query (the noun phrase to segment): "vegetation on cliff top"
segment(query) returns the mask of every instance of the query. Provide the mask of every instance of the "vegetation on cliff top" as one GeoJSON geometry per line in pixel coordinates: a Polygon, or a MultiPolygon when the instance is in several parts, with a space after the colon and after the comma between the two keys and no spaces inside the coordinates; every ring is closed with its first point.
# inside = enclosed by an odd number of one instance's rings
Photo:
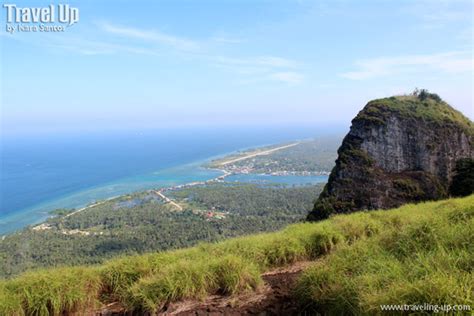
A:
{"type": "Polygon", "coordinates": [[[363,110],[359,112],[354,121],[361,121],[378,124],[383,124],[390,115],[395,114],[408,119],[419,119],[439,125],[448,124],[454,124],[459,127],[469,135],[474,135],[474,126],[473,122],[440,98],[437,94],[430,93],[426,90],[422,89],[409,95],[395,96],[370,101],[363,110]]]}
{"type": "Polygon", "coordinates": [[[232,294],[244,291],[251,291],[261,284],[260,274],[275,267],[287,265],[297,261],[322,258],[301,277],[296,294],[307,309],[336,314],[341,311],[359,314],[379,311],[379,304],[415,304],[427,302],[434,304],[462,304],[473,305],[474,227],[474,194],[468,197],[406,206],[390,211],[377,211],[335,216],[323,222],[296,224],[278,232],[238,238],[214,244],[204,244],[188,249],[114,259],[100,266],[90,267],[78,267],[31,271],[13,279],[0,282],[0,315],[59,315],[66,313],[90,311],[98,306],[117,301],[133,311],[158,310],[167,302],[190,298],[200,298],[212,294],[232,294]]]}

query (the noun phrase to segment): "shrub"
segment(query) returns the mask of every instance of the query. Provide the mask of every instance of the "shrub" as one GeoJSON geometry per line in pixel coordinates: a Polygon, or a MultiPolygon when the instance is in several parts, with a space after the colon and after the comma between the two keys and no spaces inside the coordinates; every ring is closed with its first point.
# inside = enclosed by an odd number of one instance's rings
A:
{"type": "Polygon", "coordinates": [[[454,170],[454,175],[450,187],[449,191],[452,196],[466,196],[474,193],[474,159],[470,158],[466,158],[457,160],[454,170]]]}
{"type": "Polygon", "coordinates": [[[442,100],[440,96],[434,93],[430,93],[427,89],[415,89],[413,93],[414,97],[415,96],[422,101],[426,100],[427,99],[431,99],[437,102],[442,102],[442,100]]]}
{"type": "Polygon", "coordinates": [[[400,191],[406,198],[410,198],[415,200],[418,198],[416,197],[421,197],[425,196],[425,192],[421,189],[419,184],[415,181],[411,179],[394,179],[393,182],[394,187],[400,191]]]}

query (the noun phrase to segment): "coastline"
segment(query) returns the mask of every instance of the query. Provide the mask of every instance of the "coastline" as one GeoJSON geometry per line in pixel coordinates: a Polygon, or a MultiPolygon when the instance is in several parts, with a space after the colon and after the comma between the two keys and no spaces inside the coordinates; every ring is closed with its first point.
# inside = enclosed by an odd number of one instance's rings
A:
{"type": "MultiPolygon", "coordinates": [[[[164,194],[164,192],[182,189],[200,185],[222,182],[229,176],[235,174],[235,172],[225,169],[225,166],[232,163],[248,159],[262,155],[267,155],[276,151],[292,147],[301,143],[299,142],[281,146],[262,151],[257,149],[248,153],[244,152],[242,157],[234,158],[229,158],[229,159],[217,164],[220,168],[205,167],[205,163],[201,167],[211,170],[215,170],[223,173],[223,174],[214,178],[203,181],[196,181],[158,189],[152,189],[150,190],[158,195],[164,202],[172,205],[179,210],[182,210],[182,207],[164,194]]],[[[121,196],[119,195],[99,201],[65,215],[64,217],[68,217],[95,206],[100,205],[108,201],[112,200],[121,196]]],[[[50,229],[44,222],[31,228],[34,230],[39,230],[50,229]]],[[[206,161],[206,163],[212,163],[213,159],[211,158],[206,161]]],[[[223,159],[224,159],[230,155],[225,155],[223,159]]]]}
{"type": "Polygon", "coordinates": [[[53,216],[49,212],[55,209],[64,208],[79,209],[87,208],[96,203],[115,198],[132,193],[161,188],[198,181],[212,179],[223,174],[217,170],[203,169],[202,164],[211,158],[160,170],[142,175],[119,179],[113,182],[105,183],[37,204],[30,207],[7,214],[0,219],[0,236],[3,236],[18,232],[27,227],[40,225],[53,216]]]}
{"type": "MultiPolygon", "coordinates": [[[[55,216],[48,213],[56,208],[68,208],[66,201],[75,195],[82,195],[89,198],[87,203],[76,203],[75,210],[63,216],[68,217],[90,208],[130,193],[145,191],[155,191],[160,193],[164,201],[171,204],[175,203],[164,194],[165,192],[175,190],[201,185],[223,182],[227,177],[235,175],[276,176],[311,176],[312,174],[304,173],[306,174],[291,172],[276,172],[269,174],[262,174],[242,172],[227,169],[226,166],[236,162],[262,155],[267,155],[275,151],[291,147],[301,143],[299,140],[290,144],[280,146],[277,144],[241,149],[231,152],[224,153],[221,155],[214,156],[187,164],[155,172],[152,175],[158,178],[163,176],[171,176],[183,169],[187,174],[191,174],[194,181],[180,181],[165,179],[162,183],[173,182],[179,182],[166,185],[160,185],[151,181],[149,185],[145,184],[133,186],[125,179],[91,188],[53,201],[49,203],[45,201],[44,206],[34,207],[18,212],[12,214],[14,218],[17,217],[23,218],[19,225],[18,221],[15,228],[10,230],[1,232],[2,237],[19,231],[27,227],[37,230],[48,229],[44,224],[50,218],[55,216]],[[96,190],[109,191],[114,191],[113,189],[107,190],[107,188],[121,185],[126,186],[131,185],[126,188],[119,194],[101,198],[94,198],[94,194],[96,190]],[[220,160],[224,160],[223,165],[211,166],[213,162],[220,160]],[[262,150],[261,148],[271,147],[272,146],[278,146],[278,147],[262,150]],[[29,221],[28,216],[37,215],[29,221]],[[200,169],[204,171],[204,175],[199,174],[200,169]],[[201,175],[204,179],[198,179],[201,175]],[[64,205],[60,205],[63,200],[64,205]]],[[[1,220],[5,223],[4,219],[1,220]]]]}

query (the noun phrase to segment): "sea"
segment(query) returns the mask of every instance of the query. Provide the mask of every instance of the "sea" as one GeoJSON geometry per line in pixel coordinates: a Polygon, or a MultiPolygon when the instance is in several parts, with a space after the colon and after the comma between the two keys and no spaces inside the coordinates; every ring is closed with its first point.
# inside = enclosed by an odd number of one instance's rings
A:
{"type": "MultiPolygon", "coordinates": [[[[213,159],[250,148],[316,137],[329,132],[326,128],[315,126],[265,126],[267,127],[187,128],[172,128],[137,131],[129,131],[67,133],[27,136],[2,136],[0,151],[1,156],[0,177],[0,235],[10,233],[29,225],[37,224],[48,217],[51,210],[62,208],[81,208],[96,201],[147,189],[167,187],[191,182],[208,180],[223,174],[219,171],[204,168],[203,164],[213,159]]],[[[327,181],[327,176],[280,176],[258,175],[236,175],[228,177],[227,181],[278,183],[292,185],[321,183],[327,181]]]]}

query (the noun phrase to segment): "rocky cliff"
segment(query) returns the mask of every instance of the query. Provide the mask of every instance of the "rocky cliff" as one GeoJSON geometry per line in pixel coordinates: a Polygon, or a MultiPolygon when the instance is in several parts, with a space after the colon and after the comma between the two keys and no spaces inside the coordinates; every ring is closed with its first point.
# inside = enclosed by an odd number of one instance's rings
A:
{"type": "Polygon", "coordinates": [[[474,126],[472,122],[439,98],[436,94],[430,94],[423,90],[423,94],[393,97],[371,101],[358,114],[353,120],[350,130],[339,149],[336,164],[330,175],[327,185],[315,204],[314,210],[307,216],[309,220],[323,219],[334,213],[345,213],[359,210],[382,209],[397,207],[404,203],[445,198],[453,173],[453,169],[457,160],[461,158],[474,158],[474,126]]]}

